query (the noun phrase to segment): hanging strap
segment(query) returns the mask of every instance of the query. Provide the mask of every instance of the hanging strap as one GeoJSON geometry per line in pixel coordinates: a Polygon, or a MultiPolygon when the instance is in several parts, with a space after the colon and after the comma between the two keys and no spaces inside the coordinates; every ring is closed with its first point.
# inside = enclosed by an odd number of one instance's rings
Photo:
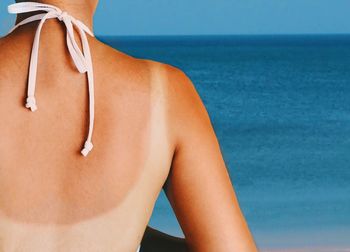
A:
{"type": "Polygon", "coordinates": [[[22,21],[12,28],[9,33],[10,33],[20,26],[31,22],[40,20],[34,39],[30,61],[28,81],[28,86],[26,104],[25,106],[33,111],[37,110],[37,105],[35,97],[35,90],[37,70],[40,36],[43,25],[46,20],[56,18],[65,24],[66,28],[66,36],[67,46],[72,59],[77,69],[81,73],[87,73],[89,93],[89,130],[87,138],[81,151],[82,155],[87,156],[93,147],[92,140],[94,121],[94,80],[91,54],[86,33],[93,37],[94,36],[88,27],[81,22],[55,6],[51,5],[34,2],[22,2],[9,5],[8,8],[8,12],[12,14],[17,14],[41,11],[46,12],[46,13],[34,15],[22,21]],[[79,33],[82,43],[82,47],[83,51],[81,51],[74,37],[74,27],[76,27],[79,33]]]}

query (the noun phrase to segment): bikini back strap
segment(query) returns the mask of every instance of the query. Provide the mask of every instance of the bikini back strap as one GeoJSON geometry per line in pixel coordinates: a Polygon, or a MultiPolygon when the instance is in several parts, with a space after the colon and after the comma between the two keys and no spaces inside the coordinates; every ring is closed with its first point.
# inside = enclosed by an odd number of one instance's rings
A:
{"type": "Polygon", "coordinates": [[[37,75],[38,59],[40,36],[42,28],[46,20],[55,18],[64,23],[66,30],[66,40],[68,49],[75,66],[80,73],[87,73],[89,93],[89,131],[82,150],[81,151],[82,155],[87,156],[93,147],[92,140],[94,121],[94,81],[92,59],[89,45],[86,33],[92,36],[94,36],[92,31],[82,22],[76,19],[64,11],[53,5],[45,4],[34,2],[22,2],[9,5],[8,8],[8,12],[12,14],[17,14],[35,12],[41,11],[46,13],[33,15],[20,22],[12,28],[9,32],[10,33],[20,26],[35,21],[40,21],[38,25],[34,39],[30,60],[28,83],[27,97],[25,106],[33,111],[37,110],[37,103],[35,97],[36,75],[37,75]],[[79,34],[82,42],[82,52],[74,38],[74,27],[77,28],[79,34]]]}

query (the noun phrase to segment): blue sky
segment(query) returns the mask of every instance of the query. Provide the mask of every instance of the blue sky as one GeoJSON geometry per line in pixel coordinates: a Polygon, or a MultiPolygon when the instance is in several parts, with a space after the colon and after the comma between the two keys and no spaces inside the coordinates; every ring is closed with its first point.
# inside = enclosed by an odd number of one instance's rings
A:
{"type": "MultiPolygon", "coordinates": [[[[100,35],[181,35],[204,34],[294,34],[317,33],[350,33],[350,0],[101,0],[95,18],[95,34],[100,35]]],[[[6,0],[0,0],[0,35],[4,34],[13,22],[13,18],[7,14],[6,6],[14,1],[6,0]]]]}

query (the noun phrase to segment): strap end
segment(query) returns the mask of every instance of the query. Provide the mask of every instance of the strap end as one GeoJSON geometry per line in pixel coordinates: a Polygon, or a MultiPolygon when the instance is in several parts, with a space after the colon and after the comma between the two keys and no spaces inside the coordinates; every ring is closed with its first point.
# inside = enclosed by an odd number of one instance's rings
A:
{"type": "Polygon", "coordinates": [[[92,149],[93,148],[93,144],[89,141],[86,141],[84,145],[84,147],[81,151],[81,154],[86,157],[92,149]]]}
{"type": "Polygon", "coordinates": [[[35,97],[31,96],[32,97],[28,97],[26,100],[26,102],[27,102],[25,106],[27,107],[25,108],[30,108],[32,112],[36,111],[37,109],[36,101],[35,97]]]}

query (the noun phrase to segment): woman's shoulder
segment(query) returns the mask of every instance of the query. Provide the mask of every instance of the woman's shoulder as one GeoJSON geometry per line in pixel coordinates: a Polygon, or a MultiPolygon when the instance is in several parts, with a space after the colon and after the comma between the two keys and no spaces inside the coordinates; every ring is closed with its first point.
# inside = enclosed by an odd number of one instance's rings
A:
{"type": "Polygon", "coordinates": [[[108,55],[112,55],[113,61],[120,65],[114,68],[124,69],[122,74],[126,74],[137,81],[138,85],[142,85],[141,90],[145,91],[145,84],[148,88],[152,85],[152,90],[159,90],[159,92],[152,92],[155,94],[159,94],[158,99],[164,101],[162,104],[164,105],[167,113],[167,118],[171,133],[173,137],[178,138],[179,134],[184,128],[189,129],[191,125],[206,123],[210,120],[208,114],[194,83],[186,71],[177,66],[172,65],[166,62],[161,62],[151,59],[138,58],[127,54],[111,47],[107,46],[108,55]]]}
{"type": "Polygon", "coordinates": [[[162,87],[170,97],[176,99],[181,95],[182,99],[188,98],[191,99],[191,95],[197,95],[195,91],[195,87],[190,78],[185,72],[184,70],[177,66],[172,65],[166,62],[162,62],[147,58],[142,58],[134,56],[112,47],[98,40],[99,46],[94,46],[96,56],[95,58],[97,63],[102,62],[104,67],[107,68],[116,73],[117,72],[122,75],[126,73],[129,77],[138,79],[140,83],[147,80],[150,82],[156,83],[162,86],[162,87]]]}

